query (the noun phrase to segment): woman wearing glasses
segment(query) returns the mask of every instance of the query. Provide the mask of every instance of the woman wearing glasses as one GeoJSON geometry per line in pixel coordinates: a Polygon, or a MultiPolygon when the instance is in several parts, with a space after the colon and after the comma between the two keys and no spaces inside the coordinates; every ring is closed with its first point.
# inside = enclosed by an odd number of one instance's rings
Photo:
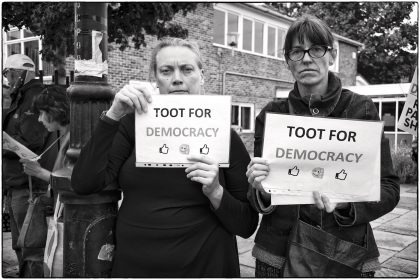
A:
{"type": "MultiPolygon", "coordinates": [[[[282,277],[284,270],[289,234],[298,217],[303,221],[314,226],[321,227],[325,231],[339,238],[367,248],[366,252],[362,257],[361,265],[357,270],[352,272],[357,274],[347,275],[344,271],[337,277],[373,277],[375,272],[380,266],[378,259],[379,254],[369,222],[391,211],[397,204],[399,200],[399,184],[394,172],[387,139],[382,136],[381,151],[381,200],[377,202],[339,203],[331,203],[326,195],[317,192],[313,193],[315,205],[289,205],[275,206],[271,205],[271,196],[262,189],[261,182],[270,173],[270,166],[266,159],[261,158],[262,152],[263,134],[265,122],[265,113],[271,112],[319,117],[373,120],[379,120],[378,113],[374,104],[370,99],[342,88],[340,79],[327,69],[334,63],[337,53],[333,47],[334,37],[326,24],[317,18],[310,16],[304,16],[295,21],[290,27],[286,35],[284,51],[287,65],[296,81],[293,88],[290,92],[287,101],[274,101],[265,106],[256,119],[255,134],[254,156],[247,168],[247,177],[252,187],[249,192],[249,198],[254,208],[263,215],[261,223],[255,239],[255,244],[252,253],[256,260],[256,277],[282,277]]],[[[315,276],[312,269],[302,268],[309,272],[307,277],[315,276]]],[[[353,252],[348,252],[349,257],[353,252]]]]}

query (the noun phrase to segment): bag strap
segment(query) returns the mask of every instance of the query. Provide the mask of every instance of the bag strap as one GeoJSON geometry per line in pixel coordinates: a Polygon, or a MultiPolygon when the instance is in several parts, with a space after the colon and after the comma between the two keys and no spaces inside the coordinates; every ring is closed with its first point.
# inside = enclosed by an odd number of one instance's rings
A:
{"type": "Polygon", "coordinates": [[[63,211],[64,206],[63,202],[62,204],[60,200],[60,196],[58,193],[57,198],[57,200],[54,212],[54,216],[53,217],[56,222],[61,216],[63,211]]]}
{"type": "Polygon", "coordinates": [[[34,201],[30,200],[26,215],[25,216],[24,222],[23,222],[21,230],[20,230],[17,242],[17,246],[20,248],[24,248],[25,241],[29,226],[31,222],[35,206],[36,203],[37,205],[39,198],[38,196],[34,201]]]}
{"type": "Polygon", "coordinates": [[[33,199],[33,191],[32,180],[32,176],[28,175],[29,189],[29,199],[32,203],[33,199]]]}

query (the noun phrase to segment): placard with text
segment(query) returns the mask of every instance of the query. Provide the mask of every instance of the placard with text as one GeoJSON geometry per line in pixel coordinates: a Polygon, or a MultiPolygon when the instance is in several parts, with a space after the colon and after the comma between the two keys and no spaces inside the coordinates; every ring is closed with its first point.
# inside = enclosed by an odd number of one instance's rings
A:
{"type": "Polygon", "coordinates": [[[284,204],[310,204],[314,203],[312,191],[318,191],[328,196],[332,202],[378,201],[380,197],[380,159],[381,137],[383,129],[383,123],[379,121],[368,121],[322,118],[267,113],[265,127],[263,147],[263,158],[269,159],[270,169],[268,177],[262,181],[262,185],[266,191],[272,194],[271,204],[275,205],[284,204]]]}
{"type": "Polygon", "coordinates": [[[190,155],[204,155],[218,162],[220,167],[229,167],[230,137],[231,96],[207,95],[152,95],[152,102],[148,106],[148,112],[141,114],[136,113],[135,120],[136,167],[185,167],[192,163],[186,158],[190,155]]]}

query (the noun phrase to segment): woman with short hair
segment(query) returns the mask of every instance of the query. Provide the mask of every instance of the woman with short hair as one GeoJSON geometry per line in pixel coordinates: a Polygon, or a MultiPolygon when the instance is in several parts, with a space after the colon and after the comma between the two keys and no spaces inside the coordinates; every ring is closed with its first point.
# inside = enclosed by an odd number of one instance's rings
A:
{"type": "MultiPolygon", "coordinates": [[[[112,277],[240,277],[238,254],[235,234],[247,238],[255,231],[258,221],[258,216],[247,200],[248,183],[245,174],[249,158],[248,152],[237,134],[231,130],[230,157],[230,168],[219,168],[218,163],[208,156],[191,156],[192,165],[187,168],[147,168],[135,166],[135,156],[134,109],[139,113],[147,112],[147,103],[152,102],[151,89],[140,85],[125,85],[116,95],[110,109],[101,118],[90,140],[82,150],[72,174],[72,187],[78,194],[89,194],[103,190],[106,186],[116,181],[121,187],[124,197],[118,213],[116,229],[116,246],[112,271],[112,277]]],[[[157,45],[152,54],[151,71],[156,80],[160,94],[203,94],[204,78],[201,57],[197,46],[188,41],[180,39],[167,39],[157,45]]]]}
{"type": "MultiPolygon", "coordinates": [[[[371,99],[342,88],[340,79],[333,73],[329,71],[329,67],[334,64],[337,54],[334,48],[334,38],[328,26],[318,18],[311,16],[303,16],[292,23],[285,37],[284,52],[287,65],[296,81],[286,101],[274,101],[265,106],[257,117],[255,128],[254,157],[249,164],[247,172],[248,180],[252,186],[249,193],[251,203],[263,216],[256,238],[252,254],[256,259],[256,277],[279,277],[283,276],[291,230],[299,219],[313,226],[318,227],[342,240],[348,241],[368,249],[358,260],[362,264],[349,275],[342,271],[329,272],[331,277],[373,277],[374,271],[379,269],[379,252],[369,223],[391,211],[399,202],[399,184],[393,168],[388,139],[382,136],[381,151],[381,200],[377,202],[331,203],[327,195],[313,192],[315,205],[271,205],[271,195],[264,190],[261,183],[270,173],[270,165],[266,159],[261,158],[265,118],[265,114],[269,112],[317,117],[369,120],[379,121],[379,116],[375,106],[371,99]]],[[[317,271],[315,258],[312,262],[313,267],[301,267],[301,277],[316,277],[310,273],[317,271]]],[[[350,257],[353,252],[349,251],[345,257],[350,257]]],[[[299,265],[299,260],[293,260],[299,265]]]]}

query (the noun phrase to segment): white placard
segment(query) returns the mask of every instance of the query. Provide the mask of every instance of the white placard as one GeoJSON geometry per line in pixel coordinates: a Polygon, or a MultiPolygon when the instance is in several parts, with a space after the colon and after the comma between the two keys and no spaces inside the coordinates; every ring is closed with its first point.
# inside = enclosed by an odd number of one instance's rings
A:
{"type": "Polygon", "coordinates": [[[33,159],[37,157],[37,154],[36,154],[29,149],[27,147],[20,143],[4,131],[3,132],[3,136],[2,145],[3,149],[12,151],[13,152],[17,154],[20,158],[25,159],[33,159]]]}
{"type": "Polygon", "coordinates": [[[415,136],[417,136],[418,121],[418,100],[417,96],[418,86],[417,67],[410,87],[409,92],[402,112],[399,119],[397,127],[402,130],[406,132],[410,133],[415,136]]]}
{"type": "Polygon", "coordinates": [[[271,203],[275,205],[284,204],[310,204],[314,203],[312,192],[318,191],[327,195],[332,202],[378,201],[380,197],[380,158],[381,138],[383,127],[383,122],[320,118],[267,113],[265,127],[263,149],[263,158],[269,159],[270,169],[269,175],[262,183],[263,188],[272,195],[271,203]]]}
{"type": "Polygon", "coordinates": [[[136,167],[184,167],[192,164],[186,157],[193,154],[198,155],[203,154],[217,161],[221,167],[229,167],[230,137],[231,96],[209,95],[153,95],[146,114],[135,114],[136,167]]]}

